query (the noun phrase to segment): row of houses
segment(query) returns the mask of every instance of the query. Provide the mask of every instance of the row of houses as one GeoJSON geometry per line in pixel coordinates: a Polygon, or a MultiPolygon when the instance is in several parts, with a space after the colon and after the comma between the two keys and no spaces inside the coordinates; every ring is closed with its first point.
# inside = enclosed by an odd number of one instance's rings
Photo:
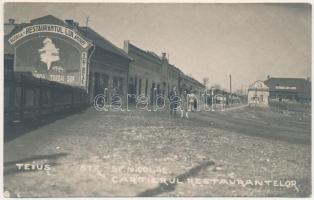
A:
{"type": "Polygon", "coordinates": [[[254,105],[264,106],[268,106],[270,102],[295,102],[305,104],[311,104],[311,82],[309,78],[306,79],[302,78],[292,78],[272,77],[268,76],[266,80],[264,81],[259,80],[255,82],[249,87],[248,92],[248,103],[254,105]]]}
{"type": "Polygon", "coordinates": [[[151,97],[155,89],[158,94],[168,95],[174,87],[179,93],[185,90],[199,95],[205,90],[205,86],[193,78],[185,74],[177,67],[170,63],[165,52],[160,56],[152,52],[144,50],[129,41],[124,41],[124,45],[123,50],[117,47],[105,38],[89,27],[81,26],[73,20],[62,20],[50,15],[31,20],[29,23],[16,24],[12,18],[5,24],[4,51],[5,63],[4,61],[5,73],[11,71],[28,74],[34,77],[64,84],[83,89],[87,92],[90,103],[96,95],[103,94],[106,89],[109,95],[119,94],[125,97],[129,94],[142,95],[151,97]]]}

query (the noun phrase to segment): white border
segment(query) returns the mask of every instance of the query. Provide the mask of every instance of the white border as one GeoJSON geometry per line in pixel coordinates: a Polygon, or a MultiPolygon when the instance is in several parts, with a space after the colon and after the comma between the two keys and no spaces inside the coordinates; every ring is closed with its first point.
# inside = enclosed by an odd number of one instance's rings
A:
{"type": "MultiPolygon", "coordinates": [[[[0,14],[3,13],[4,2],[41,2],[58,3],[95,3],[106,2],[117,3],[148,3],[307,3],[312,4],[313,0],[302,1],[298,0],[250,0],[252,1],[246,0],[195,0],[197,1],[189,0],[158,0],[160,1],[152,0],[87,0],[89,1],[84,0],[80,1],[81,0],[67,0],[69,1],[55,0],[46,1],[34,0],[30,1],[26,0],[22,1],[18,0],[0,0],[2,4],[0,10],[0,14]]],[[[3,25],[4,21],[3,20],[3,14],[1,14],[1,17],[0,17],[2,24],[0,27],[1,34],[0,45],[2,47],[0,51],[1,62],[0,67],[1,68],[0,73],[1,94],[0,96],[1,106],[0,110],[2,114],[0,118],[0,127],[3,133],[3,131],[3,86],[4,88],[3,82],[4,76],[3,65],[4,61],[3,50],[3,39],[4,34],[3,25]]],[[[0,140],[1,145],[1,149],[0,162],[2,163],[0,166],[0,171],[4,172],[3,171],[3,134],[0,140]]],[[[265,199],[287,199],[291,200],[296,199],[309,199],[307,198],[285,198],[270,197],[266,198],[244,198],[247,199],[252,199],[256,200],[265,199]]],[[[223,199],[221,200],[230,199],[244,199],[241,197],[236,197],[232,198],[228,197],[215,197],[213,198],[196,198],[199,199],[223,199]]],[[[127,198],[65,198],[68,199],[78,200],[89,199],[129,199],[127,198]]],[[[0,179],[1,196],[3,196],[3,172],[0,179]]],[[[314,189],[313,182],[313,156],[312,157],[312,168],[311,172],[312,178],[312,194],[314,189]]],[[[144,199],[168,199],[170,198],[152,197],[144,199]]],[[[45,198],[48,199],[66,199],[64,198],[45,198]]],[[[313,12],[312,14],[312,28],[313,26],[313,12]]],[[[313,144],[312,145],[312,150],[311,155],[313,155],[313,144]]],[[[311,74],[313,78],[313,70],[311,70],[311,74]]],[[[182,199],[192,199],[190,198],[179,198],[182,199]]],[[[313,117],[312,120],[312,124],[311,129],[313,126],[313,117]]],[[[311,60],[313,64],[313,55],[311,60]]],[[[312,86],[312,95],[314,90],[312,86]]],[[[40,199],[38,198],[29,198],[32,199],[40,199]]],[[[312,39],[313,37],[313,29],[312,31],[312,39]]],[[[313,38],[312,41],[312,46],[313,48],[313,38]]],[[[313,51],[311,47],[312,53],[313,51]]],[[[195,199],[195,197],[192,198],[195,199]]]]}

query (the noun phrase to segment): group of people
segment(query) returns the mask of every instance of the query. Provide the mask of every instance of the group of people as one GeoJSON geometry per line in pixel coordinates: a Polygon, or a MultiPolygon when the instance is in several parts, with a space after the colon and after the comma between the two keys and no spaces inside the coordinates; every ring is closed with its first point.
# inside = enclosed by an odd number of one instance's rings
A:
{"type": "Polygon", "coordinates": [[[184,118],[189,119],[189,112],[198,110],[197,109],[197,103],[198,105],[197,99],[195,95],[192,91],[189,94],[187,90],[185,90],[180,94],[179,95],[175,86],[171,91],[169,95],[170,105],[170,115],[172,116],[176,116],[176,112],[179,111],[180,113],[181,118],[184,118]]]}

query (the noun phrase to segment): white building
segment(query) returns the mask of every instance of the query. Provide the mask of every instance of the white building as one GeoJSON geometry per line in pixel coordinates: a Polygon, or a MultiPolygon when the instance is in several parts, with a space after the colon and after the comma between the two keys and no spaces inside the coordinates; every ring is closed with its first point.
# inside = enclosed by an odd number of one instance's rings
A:
{"type": "Polygon", "coordinates": [[[251,106],[255,106],[268,107],[269,92],[269,88],[265,85],[263,81],[258,80],[251,85],[248,90],[248,104],[251,106]]]}

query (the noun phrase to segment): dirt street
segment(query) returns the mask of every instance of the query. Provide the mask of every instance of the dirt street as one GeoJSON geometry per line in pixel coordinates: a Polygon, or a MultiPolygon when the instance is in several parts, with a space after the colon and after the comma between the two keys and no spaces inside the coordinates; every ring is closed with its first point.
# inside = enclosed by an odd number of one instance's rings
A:
{"type": "Polygon", "coordinates": [[[132,196],[266,196],[299,197],[310,196],[311,190],[311,116],[307,114],[282,113],[249,107],[222,112],[198,112],[190,113],[190,120],[170,117],[169,112],[147,112],[141,111],[119,112],[97,112],[92,107],[80,113],[67,116],[38,127],[30,129],[18,137],[13,137],[4,143],[4,187],[7,195],[21,197],[132,196]]]}

